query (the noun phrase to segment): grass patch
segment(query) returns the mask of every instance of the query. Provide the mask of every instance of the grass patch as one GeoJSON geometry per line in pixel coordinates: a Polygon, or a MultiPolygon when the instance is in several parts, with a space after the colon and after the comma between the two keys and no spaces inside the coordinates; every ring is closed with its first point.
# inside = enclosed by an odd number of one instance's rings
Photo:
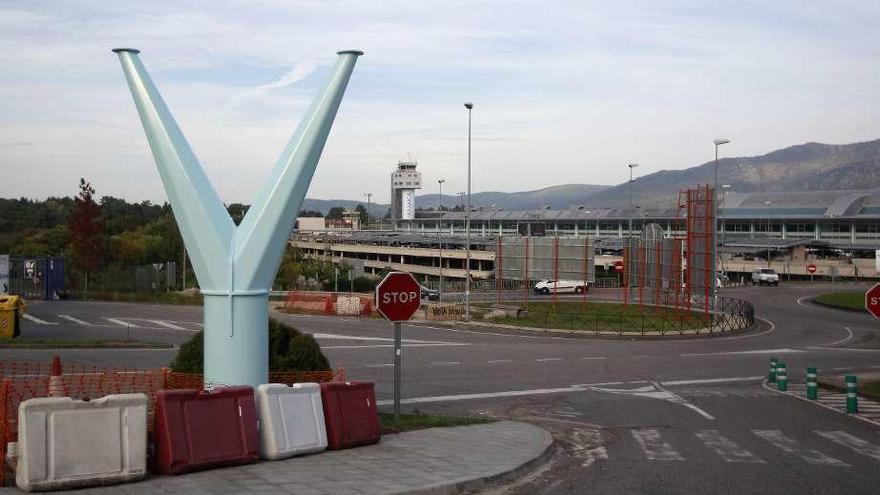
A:
{"type": "Polygon", "coordinates": [[[864,311],[865,297],[865,293],[858,291],[847,291],[843,292],[839,292],[820,294],[814,298],[817,303],[849,310],[864,311]]]}
{"type": "Polygon", "coordinates": [[[199,293],[190,295],[179,292],[89,292],[78,295],[75,299],[122,302],[137,302],[184,305],[197,305],[199,306],[203,304],[203,296],[199,293]]]}
{"type": "Polygon", "coordinates": [[[869,381],[859,384],[859,392],[864,394],[869,395],[875,398],[880,398],[880,380],[872,380],[874,381],[869,381]]]}
{"type": "Polygon", "coordinates": [[[518,318],[509,316],[491,319],[495,322],[516,326],[589,331],[615,331],[631,333],[650,332],[672,332],[704,328],[710,324],[708,318],[701,313],[669,308],[658,308],[651,306],[625,305],[616,303],[561,301],[554,306],[551,302],[530,302],[525,305],[529,313],[518,318]]]}
{"type": "Polygon", "coordinates": [[[455,416],[448,416],[430,415],[417,411],[410,414],[400,414],[399,419],[395,421],[393,413],[379,413],[379,417],[382,434],[389,434],[438,427],[449,427],[462,426],[476,424],[487,424],[495,421],[485,417],[455,416]]]}
{"type": "Polygon", "coordinates": [[[14,339],[0,338],[0,348],[109,348],[154,348],[159,349],[168,348],[172,348],[173,344],[138,341],[136,340],[93,340],[75,339],[19,337],[14,339]]]}

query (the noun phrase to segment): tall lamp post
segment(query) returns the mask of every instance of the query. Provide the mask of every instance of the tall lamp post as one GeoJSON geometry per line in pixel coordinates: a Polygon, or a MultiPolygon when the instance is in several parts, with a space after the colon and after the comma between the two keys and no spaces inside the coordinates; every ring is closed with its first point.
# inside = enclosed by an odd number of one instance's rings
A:
{"type": "MultiPolygon", "coordinates": [[[[732,186],[729,184],[723,184],[721,187],[722,191],[721,200],[721,209],[723,209],[726,201],[726,196],[729,190],[732,186]]],[[[722,251],[725,244],[726,225],[726,221],[723,217],[723,214],[722,216],[721,241],[722,251]]],[[[722,273],[726,274],[726,270],[723,258],[723,251],[721,254],[721,265],[722,273]]]]}
{"type": "MultiPolygon", "coordinates": [[[[767,267],[770,268],[771,264],[770,255],[771,251],[770,247],[771,239],[771,221],[769,211],[767,214],[767,267]]],[[[769,206],[773,203],[770,201],[764,201],[765,206],[769,209],[769,206]]]]}
{"type": "Polygon", "coordinates": [[[633,224],[633,182],[634,184],[633,172],[634,168],[639,166],[636,162],[628,164],[630,178],[629,179],[629,215],[628,230],[627,237],[632,236],[633,224]]]}
{"type": "Polygon", "coordinates": [[[466,274],[465,297],[465,320],[470,322],[470,299],[471,277],[471,257],[470,228],[471,206],[471,141],[472,115],[473,103],[467,101],[464,105],[468,112],[468,145],[467,188],[466,221],[466,274]]]}
{"type": "Polygon", "coordinates": [[[718,252],[717,248],[718,244],[718,209],[717,205],[718,191],[718,150],[719,146],[729,143],[730,141],[724,138],[718,138],[713,141],[715,148],[713,195],[713,232],[712,255],[712,264],[711,268],[712,272],[711,282],[713,286],[713,312],[712,325],[714,328],[715,314],[717,312],[718,290],[718,281],[717,266],[718,252]]]}
{"type": "Polygon", "coordinates": [[[371,199],[372,193],[368,192],[363,194],[368,198],[367,214],[368,212],[367,217],[366,226],[368,227],[370,223],[371,211],[371,199]]]}
{"type": "Polygon", "coordinates": [[[438,211],[437,227],[438,231],[439,261],[439,297],[438,295],[439,302],[442,302],[443,292],[443,273],[442,228],[441,224],[442,220],[442,184],[446,181],[443,179],[439,179],[438,182],[439,188],[438,211]]]}

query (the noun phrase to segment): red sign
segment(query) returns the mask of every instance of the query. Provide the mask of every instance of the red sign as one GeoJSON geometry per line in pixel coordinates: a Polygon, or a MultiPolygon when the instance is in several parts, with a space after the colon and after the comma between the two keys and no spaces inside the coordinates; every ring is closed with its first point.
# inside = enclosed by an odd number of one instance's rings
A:
{"type": "Polygon", "coordinates": [[[880,284],[876,284],[865,293],[865,309],[876,318],[880,319],[880,284]]]}
{"type": "Polygon", "coordinates": [[[623,261],[619,261],[619,260],[614,262],[614,270],[617,272],[622,272],[624,268],[623,261]]]}
{"type": "Polygon", "coordinates": [[[403,272],[391,272],[376,286],[376,305],[378,312],[388,320],[393,321],[402,321],[409,320],[419,308],[421,303],[421,286],[411,274],[403,272]]]}
{"type": "Polygon", "coordinates": [[[806,265],[806,270],[811,274],[815,273],[817,270],[817,266],[814,264],[810,264],[806,265]]]}

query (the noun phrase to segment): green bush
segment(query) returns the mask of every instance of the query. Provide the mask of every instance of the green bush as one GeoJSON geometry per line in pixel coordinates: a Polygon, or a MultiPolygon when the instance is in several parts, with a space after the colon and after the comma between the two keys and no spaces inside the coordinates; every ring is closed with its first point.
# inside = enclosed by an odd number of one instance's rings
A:
{"type": "MultiPolygon", "coordinates": [[[[311,335],[303,334],[293,327],[270,318],[269,323],[269,368],[273,371],[322,371],[330,369],[330,364],[317,342],[311,335]]],[[[181,346],[176,357],[170,366],[173,371],[199,374],[203,373],[204,333],[199,332],[181,346]]]]}

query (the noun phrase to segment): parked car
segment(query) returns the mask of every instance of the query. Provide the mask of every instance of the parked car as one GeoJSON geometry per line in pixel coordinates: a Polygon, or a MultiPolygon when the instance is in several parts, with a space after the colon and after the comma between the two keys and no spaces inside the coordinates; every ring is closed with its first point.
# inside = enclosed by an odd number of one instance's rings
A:
{"type": "Polygon", "coordinates": [[[775,270],[770,268],[760,268],[752,272],[752,285],[759,284],[757,285],[764,284],[778,286],[779,282],[779,277],[775,270]]]}
{"type": "Polygon", "coordinates": [[[421,299],[426,300],[435,301],[440,299],[440,290],[431,289],[420,285],[421,291],[421,299]]]}
{"type": "Polygon", "coordinates": [[[540,280],[535,285],[533,289],[535,293],[546,294],[550,294],[551,292],[562,293],[582,293],[587,291],[590,285],[585,281],[581,280],[577,281],[573,280],[540,280]]]}

